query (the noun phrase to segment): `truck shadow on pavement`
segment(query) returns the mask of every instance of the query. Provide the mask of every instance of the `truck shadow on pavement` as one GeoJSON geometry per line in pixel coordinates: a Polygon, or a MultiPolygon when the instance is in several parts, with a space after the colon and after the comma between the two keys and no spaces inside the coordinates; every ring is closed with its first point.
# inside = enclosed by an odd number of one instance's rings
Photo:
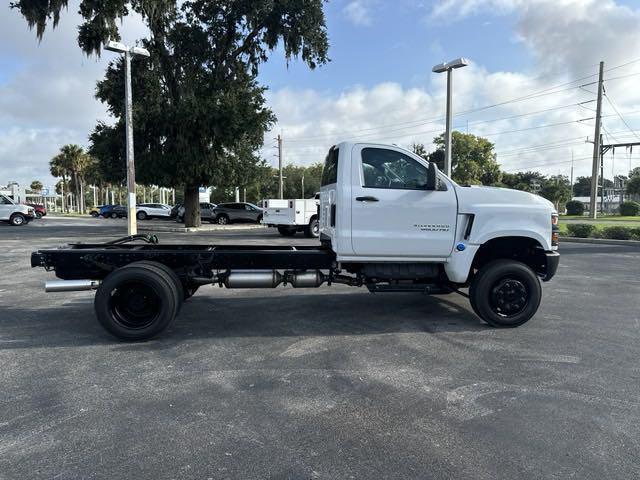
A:
{"type": "MultiPolygon", "coordinates": [[[[455,296],[428,296],[417,294],[386,294],[372,295],[364,292],[344,294],[283,294],[263,296],[211,295],[199,293],[184,304],[174,324],[166,332],[146,343],[154,348],[169,348],[186,340],[213,338],[367,335],[394,333],[417,333],[436,334],[444,332],[473,332],[490,328],[474,315],[464,298],[455,296]]],[[[92,297],[74,299],[62,305],[47,308],[45,316],[41,308],[5,306],[0,313],[0,350],[45,347],[65,347],[107,344],[128,345],[106,334],[94,316],[92,297]]]]}

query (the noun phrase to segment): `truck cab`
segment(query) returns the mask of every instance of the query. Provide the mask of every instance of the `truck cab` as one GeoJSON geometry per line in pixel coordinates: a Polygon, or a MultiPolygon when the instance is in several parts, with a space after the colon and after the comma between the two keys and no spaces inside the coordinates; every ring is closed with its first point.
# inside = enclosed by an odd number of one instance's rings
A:
{"type": "Polygon", "coordinates": [[[320,240],[334,250],[338,261],[357,271],[364,264],[377,264],[402,270],[432,265],[438,269],[441,279],[455,285],[468,286],[478,271],[489,262],[499,260],[519,261],[529,267],[543,280],[549,280],[555,273],[558,263],[557,224],[558,216],[552,203],[541,197],[525,192],[493,187],[460,186],[423,158],[397,146],[376,144],[344,142],[331,148],[325,160],[320,198],[320,240]]]}

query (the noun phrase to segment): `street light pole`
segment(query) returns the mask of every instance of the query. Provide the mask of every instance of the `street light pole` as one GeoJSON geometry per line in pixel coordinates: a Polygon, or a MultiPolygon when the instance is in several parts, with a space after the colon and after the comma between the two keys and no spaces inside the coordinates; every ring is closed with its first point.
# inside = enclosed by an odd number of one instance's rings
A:
{"type": "Polygon", "coordinates": [[[448,68],[447,73],[447,89],[446,112],[445,150],[445,160],[444,167],[446,175],[451,178],[452,162],[452,92],[453,70],[448,68]]]}
{"type": "Polygon", "coordinates": [[[135,165],[134,158],[133,121],[133,112],[131,62],[133,56],[150,57],[149,52],[145,49],[137,47],[129,47],[117,42],[109,42],[105,47],[106,50],[124,54],[125,78],[125,110],[126,138],[127,184],[128,194],[127,198],[128,216],[128,234],[133,235],[137,234],[136,199],[135,165]]]}
{"type": "Polygon", "coordinates": [[[452,119],[453,115],[452,102],[453,70],[469,65],[469,61],[464,58],[460,58],[434,66],[432,70],[435,73],[447,73],[447,88],[446,111],[445,149],[445,154],[444,171],[447,176],[451,178],[452,172],[452,119]]]}

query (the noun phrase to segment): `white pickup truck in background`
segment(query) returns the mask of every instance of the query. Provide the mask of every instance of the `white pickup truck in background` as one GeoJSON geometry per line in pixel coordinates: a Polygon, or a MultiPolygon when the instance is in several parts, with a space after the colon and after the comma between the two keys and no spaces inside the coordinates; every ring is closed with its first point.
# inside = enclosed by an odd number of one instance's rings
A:
{"type": "Polygon", "coordinates": [[[303,232],[309,238],[315,238],[319,237],[319,225],[318,218],[319,196],[319,192],[313,199],[290,199],[286,200],[276,199],[263,200],[262,205],[264,212],[262,223],[270,227],[276,227],[281,235],[288,237],[293,236],[298,232],[303,232]]]}

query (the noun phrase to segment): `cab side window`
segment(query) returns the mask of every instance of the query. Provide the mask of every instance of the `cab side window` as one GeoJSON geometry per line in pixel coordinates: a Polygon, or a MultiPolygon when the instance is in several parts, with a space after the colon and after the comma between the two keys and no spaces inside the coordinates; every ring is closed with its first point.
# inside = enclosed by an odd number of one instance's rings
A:
{"type": "Polygon", "coordinates": [[[364,148],[362,152],[363,187],[368,188],[398,189],[411,190],[421,190],[426,188],[428,171],[427,168],[412,158],[400,152],[386,149],[374,148],[364,148]]]}
{"type": "Polygon", "coordinates": [[[0,205],[12,205],[12,204],[6,197],[2,196],[0,196],[0,205]]]}

